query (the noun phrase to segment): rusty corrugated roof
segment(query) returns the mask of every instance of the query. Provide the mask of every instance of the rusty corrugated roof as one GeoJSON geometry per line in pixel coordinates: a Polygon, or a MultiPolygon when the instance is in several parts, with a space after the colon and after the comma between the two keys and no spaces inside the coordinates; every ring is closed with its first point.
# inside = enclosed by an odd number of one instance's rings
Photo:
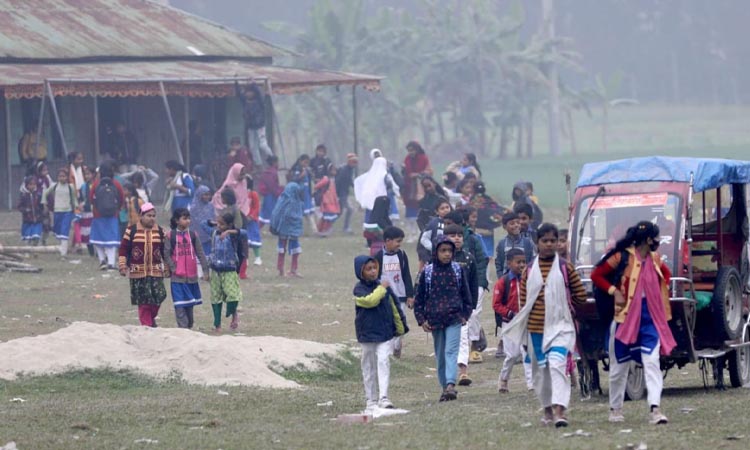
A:
{"type": "Polygon", "coordinates": [[[159,80],[172,80],[164,82],[167,94],[196,97],[217,97],[234,95],[232,78],[270,80],[274,94],[285,94],[306,91],[318,86],[337,85],[360,85],[369,90],[379,91],[381,77],[343,72],[311,70],[257,64],[241,61],[226,60],[209,62],[197,61],[141,61],[58,64],[0,64],[0,86],[6,98],[28,98],[42,96],[44,80],[55,79],[51,84],[56,96],[72,95],[77,96],[97,95],[102,96],[147,96],[160,95],[159,80]]]}
{"type": "Polygon", "coordinates": [[[289,54],[286,50],[177,9],[145,0],[0,0],[0,59],[43,60],[111,58],[164,58],[206,56],[216,56],[242,58],[267,58],[289,54]]]}

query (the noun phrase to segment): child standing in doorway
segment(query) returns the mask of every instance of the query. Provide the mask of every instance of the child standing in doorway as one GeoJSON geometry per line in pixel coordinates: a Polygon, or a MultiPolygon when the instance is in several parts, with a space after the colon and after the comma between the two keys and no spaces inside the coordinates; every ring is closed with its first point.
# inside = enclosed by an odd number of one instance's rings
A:
{"type": "Polygon", "coordinates": [[[190,230],[191,218],[190,212],[185,208],[178,208],[173,213],[170,222],[171,229],[165,241],[165,252],[171,275],[171,281],[170,288],[174,304],[177,327],[191,329],[194,323],[193,307],[202,303],[202,298],[199,283],[198,262],[201,266],[204,281],[209,281],[209,267],[198,236],[195,232],[190,230]]]}
{"type": "Polygon", "coordinates": [[[390,355],[392,351],[391,340],[408,332],[404,315],[396,305],[394,295],[387,280],[380,281],[378,275],[380,267],[375,258],[363,255],[355,258],[354,263],[355,274],[359,280],[353,290],[355,305],[355,328],[358,341],[362,348],[361,366],[366,398],[366,412],[371,412],[377,407],[390,409],[394,407],[388,396],[388,390],[390,374],[390,355]]]}

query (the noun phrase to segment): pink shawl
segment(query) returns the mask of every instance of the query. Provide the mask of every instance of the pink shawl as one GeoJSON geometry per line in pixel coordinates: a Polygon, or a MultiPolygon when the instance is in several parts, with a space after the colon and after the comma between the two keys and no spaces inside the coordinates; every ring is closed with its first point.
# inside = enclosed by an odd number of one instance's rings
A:
{"type": "Polygon", "coordinates": [[[250,211],[250,202],[248,194],[246,182],[244,178],[238,179],[241,172],[244,167],[241,163],[235,163],[230,168],[226,178],[220,189],[217,190],[213,197],[212,202],[216,211],[226,208],[229,205],[224,205],[221,199],[221,191],[226,188],[230,188],[234,191],[237,201],[237,206],[244,216],[248,216],[250,211]]]}
{"type": "Polygon", "coordinates": [[[641,262],[642,268],[635,290],[635,295],[632,301],[624,322],[616,331],[615,338],[624,344],[629,345],[635,343],[639,334],[642,311],[642,300],[641,293],[645,293],[648,309],[658,333],[660,342],[660,355],[669,355],[676,345],[675,341],[667,322],[660,289],[661,281],[657,272],[653,256],[650,254],[641,262]]]}

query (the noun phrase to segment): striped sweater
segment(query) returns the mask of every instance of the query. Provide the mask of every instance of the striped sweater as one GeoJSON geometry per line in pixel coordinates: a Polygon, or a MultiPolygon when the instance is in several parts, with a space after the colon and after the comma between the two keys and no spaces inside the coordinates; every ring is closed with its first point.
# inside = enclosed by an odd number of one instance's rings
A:
{"type": "MultiPolygon", "coordinates": [[[[566,261],[568,277],[568,286],[574,306],[585,304],[587,296],[579,275],[572,264],[566,261]]],[[[530,314],[528,325],[528,331],[532,333],[544,333],[545,308],[544,295],[544,289],[542,289],[536,301],[530,314]]],[[[524,271],[520,285],[519,305],[521,309],[526,303],[526,286],[528,273],[528,269],[524,271]]],[[[545,281],[554,261],[554,258],[547,259],[537,258],[539,263],[542,276],[545,281]]]]}

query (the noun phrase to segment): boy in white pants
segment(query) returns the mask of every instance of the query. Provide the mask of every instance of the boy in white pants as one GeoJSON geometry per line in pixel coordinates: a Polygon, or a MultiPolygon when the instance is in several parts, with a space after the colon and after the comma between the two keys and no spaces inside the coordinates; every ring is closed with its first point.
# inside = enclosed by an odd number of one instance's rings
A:
{"type": "Polygon", "coordinates": [[[368,256],[357,256],[354,261],[355,274],[359,280],[353,290],[356,315],[355,324],[357,339],[362,348],[361,364],[366,400],[366,413],[371,412],[376,408],[395,408],[387,395],[390,375],[390,356],[392,352],[391,338],[405,334],[408,330],[405,317],[399,308],[387,281],[380,282],[378,278],[379,265],[375,258],[368,256]]]}
{"type": "MultiPolygon", "coordinates": [[[[520,277],[526,267],[526,258],[523,249],[513,248],[506,253],[506,266],[510,269],[507,273],[498,279],[493,290],[493,309],[502,319],[503,323],[508,323],[519,312],[519,283],[520,277]]],[[[498,382],[498,389],[500,393],[509,393],[508,383],[513,366],[523,361],[527,388],[533,391],[533,382],[530,364],[525,361],[526,353],[518,343],[509,341],[505,348],[505,358],[498,382]]]]}

